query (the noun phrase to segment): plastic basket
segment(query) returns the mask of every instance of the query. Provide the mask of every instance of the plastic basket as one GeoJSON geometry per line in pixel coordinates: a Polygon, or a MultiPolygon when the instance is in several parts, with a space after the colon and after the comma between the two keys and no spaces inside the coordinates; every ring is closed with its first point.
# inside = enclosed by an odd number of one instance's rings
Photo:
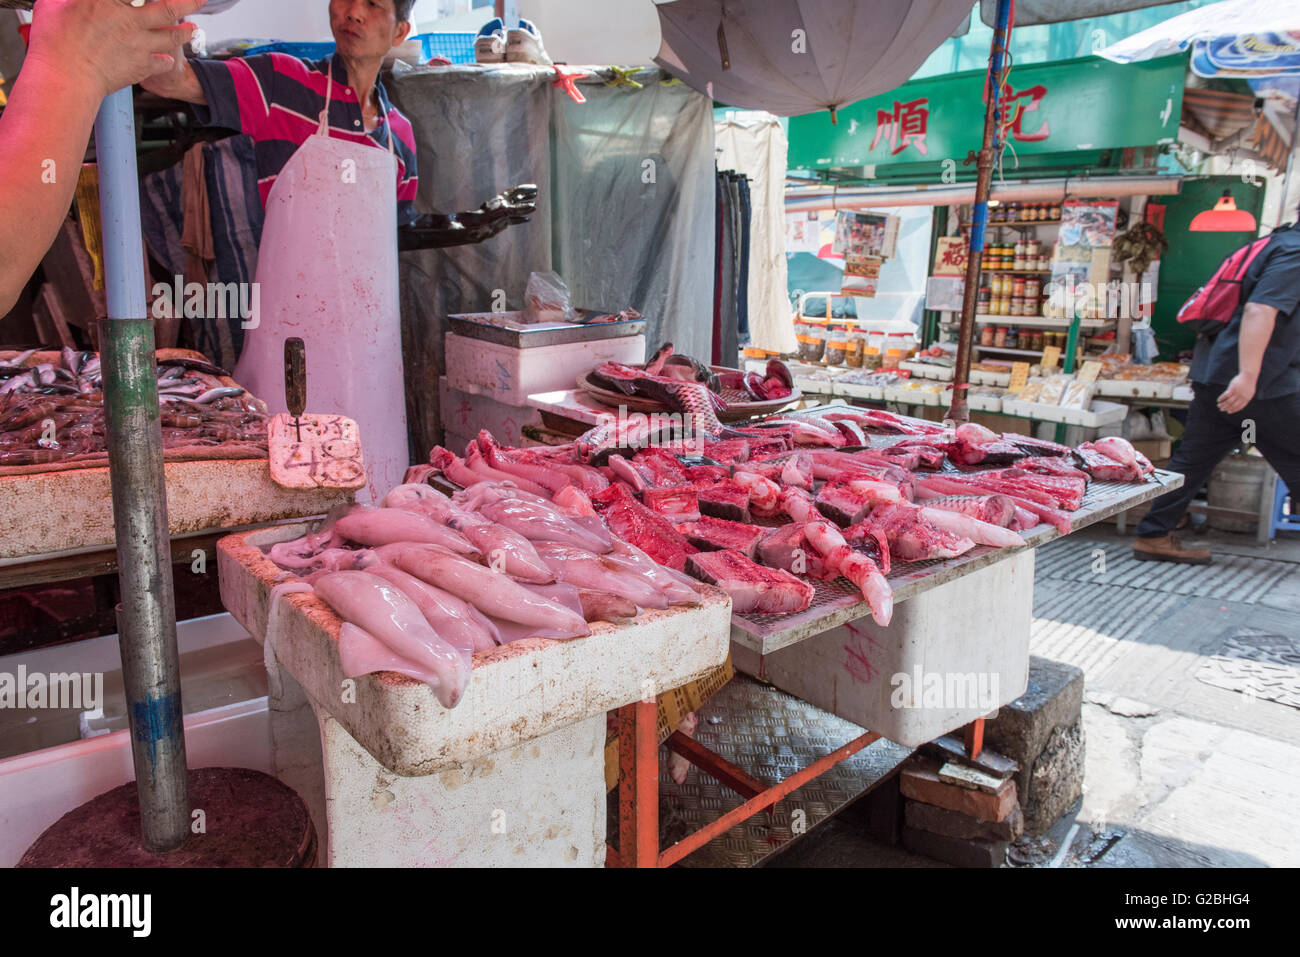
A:
{"type": "Polygon", "coordinates": [[[427,61],[439,56],[446,58],[453,64],[471,64],[475,62],[474,41],[476,34],[472,33],[435,32],[420,34],[409,39],[420,41],[422,50],[422,61],[427,61]]]}

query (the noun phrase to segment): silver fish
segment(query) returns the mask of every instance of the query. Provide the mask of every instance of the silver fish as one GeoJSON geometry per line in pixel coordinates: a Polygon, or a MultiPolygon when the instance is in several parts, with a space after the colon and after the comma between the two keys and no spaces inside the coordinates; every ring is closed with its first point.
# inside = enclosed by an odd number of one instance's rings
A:
{"type": "Polygon", "coordinates": [[[197,396],[194,401],[202,406],[223,398],[240,396],[245,394],[245,390],[238,387],[228,387],[224,386],[210,389],[197,396]]]}

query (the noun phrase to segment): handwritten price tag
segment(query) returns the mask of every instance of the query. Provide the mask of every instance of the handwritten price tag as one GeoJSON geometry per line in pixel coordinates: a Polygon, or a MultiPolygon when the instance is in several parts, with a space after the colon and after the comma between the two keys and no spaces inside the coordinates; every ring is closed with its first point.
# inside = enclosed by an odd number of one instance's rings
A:
{"type": "Polygon", "coordinates": [[[367,483],[358,426],[353,419],[336,415],[303,415],[296,420],[285,412],[274,416],[268,426],[269,461],[272,480],[283,487],[297,489],[320,488],[360,489],[367,483]]]}
{"type": "Polygon", "coordinates": [[[1096,361],[1088,361],[1084,363],[1077,376],[1077,380],[1081,383],[1088,384],[1096,381],[1101,370],[1101,363],[1096,361]]]}
{"type": "Polygon", "coordinates": [[[1055,367],[1059,362],[1061,351],[1060,347],[1056,346],[1048,346],[1044,348],[1041,363],[1042,367],[1055,367]]]}
{"type": "Polygon", "coordinates": [[[1016,362],[1012,364],[1011,379],[1006,391],[1017,394],[1024,390],[1028,380],[1031,365],[1027,362],[1016,362]]]}

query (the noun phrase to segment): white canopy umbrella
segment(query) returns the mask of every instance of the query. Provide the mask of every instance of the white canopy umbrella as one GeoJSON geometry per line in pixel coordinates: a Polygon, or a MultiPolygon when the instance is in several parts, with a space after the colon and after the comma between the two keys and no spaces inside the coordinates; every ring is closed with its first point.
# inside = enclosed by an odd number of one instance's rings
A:
{"type": "Polygon", "coordinates": [[[1099,55],[1115,62],[1128,63],[1176,54],[1194,46],[1193,71],[1203,76],[1257,76],[1300,73],[1300,3],[1295,0],[1225,0],[1174,17],[1100,50],[1099,55]]]}

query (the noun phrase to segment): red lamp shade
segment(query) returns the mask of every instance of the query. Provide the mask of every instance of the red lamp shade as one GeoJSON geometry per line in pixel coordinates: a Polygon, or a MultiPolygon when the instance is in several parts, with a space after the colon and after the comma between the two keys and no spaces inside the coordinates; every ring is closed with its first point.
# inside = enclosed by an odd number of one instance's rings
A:
{"type": "Polygon", "coordinates": [[[1257,230],[1257,220],[1251,213],[1237,208],[1230,191],[1226,190],[1212,209],[1200,212],[1192,220],[1189,227],[1190,231],[1248,231],[1253,232],[1257,230]]]}

